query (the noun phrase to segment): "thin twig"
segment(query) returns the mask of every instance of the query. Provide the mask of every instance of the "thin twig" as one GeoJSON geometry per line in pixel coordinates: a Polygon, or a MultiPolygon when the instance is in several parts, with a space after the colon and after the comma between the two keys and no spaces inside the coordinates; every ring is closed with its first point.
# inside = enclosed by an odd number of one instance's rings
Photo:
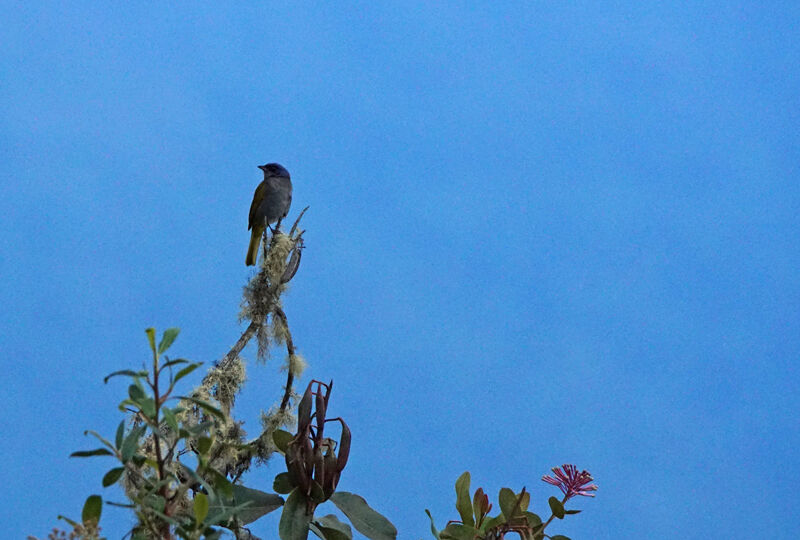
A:
{"type": "Polygon", "coordinates": [[[304,214],[309,208],[309,206],[306,206],[301,212],[294,223],[290,230],[289,236],[291,237],[294,233],[295,232],[300,221],[304,214]]]}

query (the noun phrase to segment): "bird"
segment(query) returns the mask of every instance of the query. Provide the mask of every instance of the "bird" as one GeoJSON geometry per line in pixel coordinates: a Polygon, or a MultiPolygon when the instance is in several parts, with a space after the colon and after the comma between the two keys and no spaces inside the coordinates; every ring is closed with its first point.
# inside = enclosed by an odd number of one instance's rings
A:
{"type": "Polygon", "coordinates": [[[277,223],[274,230],[278,229],[281,221],[288,213],[292,198],[292,185],[289,172],[282,166],[276,163],[270,163],[257,167],[264,172],[264,179],[256,188],[250,208],[248,230],[251,230],[251,236],[246,258],[246,266],[255,265],[262,236],[266,227],[273,223],[277,223]]]}

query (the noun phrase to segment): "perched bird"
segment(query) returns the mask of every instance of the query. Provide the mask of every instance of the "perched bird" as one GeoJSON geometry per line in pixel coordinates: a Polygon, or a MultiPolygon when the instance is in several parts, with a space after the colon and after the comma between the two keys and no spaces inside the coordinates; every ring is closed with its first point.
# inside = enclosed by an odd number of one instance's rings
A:
{"type": "Polygon", "coordinates": [[[280,226],[280,222],[288,213],[292,198],[292,186],[289,172],[282,166],[276,163],[270,163],[258,167],[264,171],[264,179],[256,189],[254,195],[249,214],[249,221],[248,228],[252,232],[246,259],[246,266],[255,265],[262,236],[266,227],[276,222],[275,230],[280,226]]]}

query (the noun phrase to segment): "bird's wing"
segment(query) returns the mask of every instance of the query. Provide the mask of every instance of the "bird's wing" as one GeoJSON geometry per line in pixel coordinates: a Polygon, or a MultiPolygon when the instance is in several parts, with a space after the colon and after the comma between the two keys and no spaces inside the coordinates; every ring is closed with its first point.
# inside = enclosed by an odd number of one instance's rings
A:
{"type": "Polygon", "coordinates": [[[285,211],[282,217],[285,218],[288,214],[288,212],[290,208],[292,200],[292,194],[291,189],[288,194],[287,203],[285,211]]]}
{"type": "Polygon", "coordinates": [[[258,186],[255,191],[251,205],[249,216],[248,231],[252,228],[256,219],[257,210],[264,198],[266,194],[267,188],[267,181],[262,181],[258,186]]]}

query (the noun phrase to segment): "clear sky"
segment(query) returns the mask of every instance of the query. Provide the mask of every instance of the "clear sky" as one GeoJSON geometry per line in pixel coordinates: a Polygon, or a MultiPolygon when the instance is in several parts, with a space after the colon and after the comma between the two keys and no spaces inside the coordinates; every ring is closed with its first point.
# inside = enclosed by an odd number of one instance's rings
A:
{"type": "MultiPolygon", "coordinates": [[[[7,538],[46,534],[60,513],[78,517],[84,497],[94,492],[118,500],[120,492],[99,486],[108,462],[66,458],[74,450],[95,447],[83,429],[114,433],[124,382],[102,384],[103,375],[146,359],[145,327],[182,327],[174,353],[209,364],[225,353],[243,330],[237,321],[241,289],[251,272],[244,266],[249,202],[262,174],[255,166],[277,160],[293,174],[295,215],[306,204],[307,251],[284,305],[297,345],[311,365],[305,378],[335,379],[332,407],[353,429],[353,450],[339,488],[362,494],[397,525],[402,540],[429,537],[426,507],[441,526],[455,517],[453,482],[464,469],[495,498],[501,485],[532,490],[533,509],[543,514],[554,489],[539,480],[553,466],[571,462],[595,475],[598,497],[575,501],[585,512],[551,528],[576,539],[707,538],[798,538],[800,291],[799,225],[800,13],[797,2],[517,2],[191,3],[3,2],[0,30],[0,327],[4,383],[0,522],[7,538]]],[[[252,434],[258,432],[258,412],[280,398],[282,352],[265,366],[252,365],[238,411],[252,434]]],[[[110,538],[119,538],[130,524],[124,512],[106,507],[103,522],[110,538]]],[[[266,490],[283,465],[279,461],[245,480],[266,490]]],[[[276,521],[264,520],[252,532],[274,538],[276,521]]]]}

